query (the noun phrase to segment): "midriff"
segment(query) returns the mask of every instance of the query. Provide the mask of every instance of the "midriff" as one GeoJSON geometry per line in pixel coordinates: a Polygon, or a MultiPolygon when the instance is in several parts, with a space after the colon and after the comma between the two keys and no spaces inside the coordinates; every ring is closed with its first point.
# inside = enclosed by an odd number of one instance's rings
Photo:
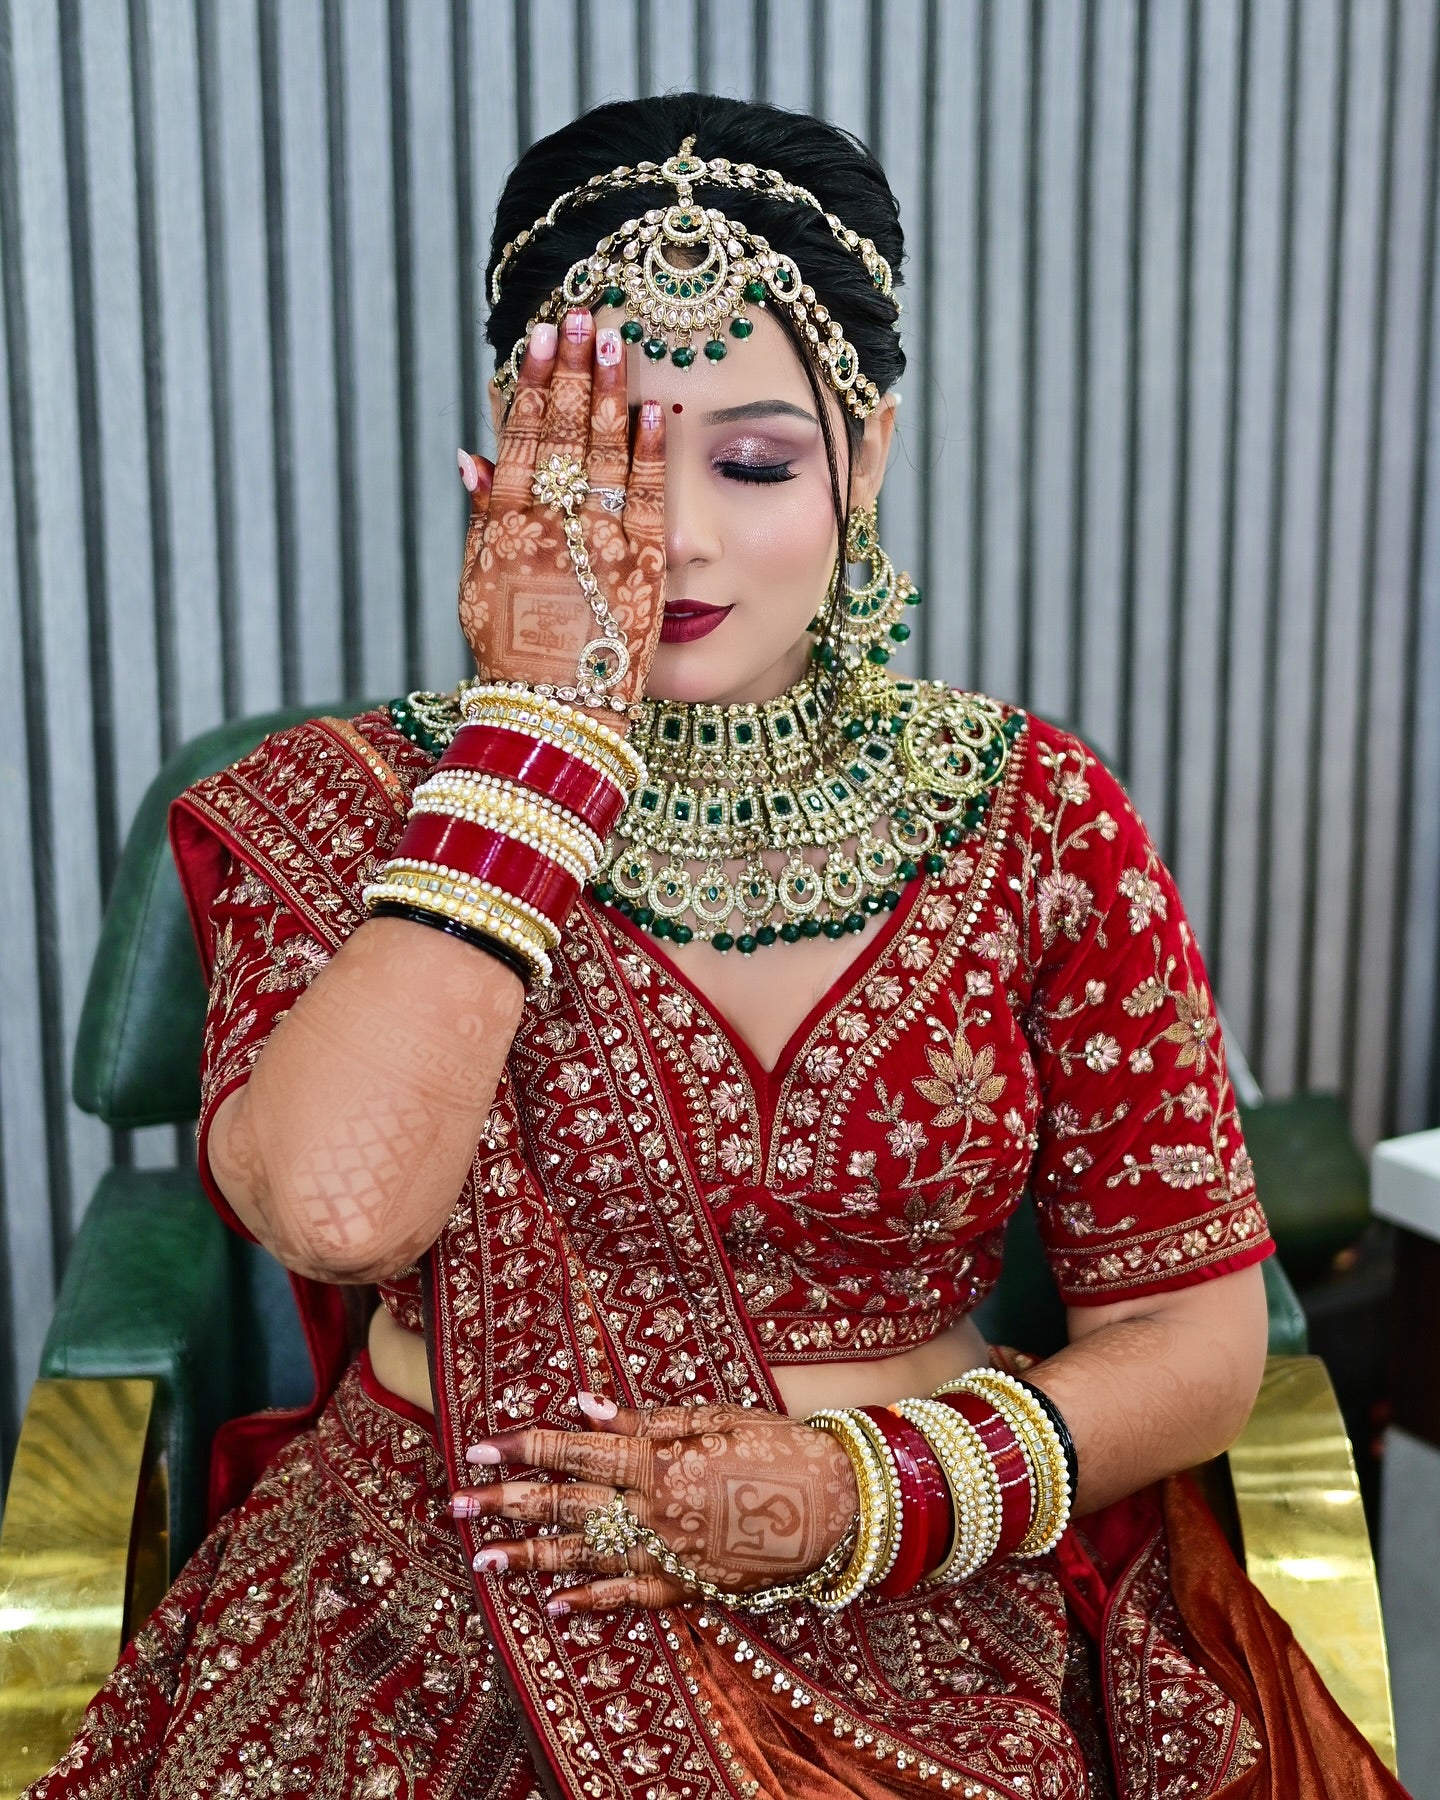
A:
{"type": "MultiPolygon", "coordinates": [[[[925,1344],[878,1360],[775,1365],[773,1375],[788,1414],[799,1417],[828,1406],[885,1405],[902,1398],[927,1395],[940,1384],[990,1360],[986,1344],[974,1321],[966,1316],[925,1344]]],[[[385,1387],[417,1407],[432,1411],[433,1406],[424,1339],[399,1324],[383,1305],[374,1313],[369,1330],[369,1350],[376,1379],[385,1387]]]]}

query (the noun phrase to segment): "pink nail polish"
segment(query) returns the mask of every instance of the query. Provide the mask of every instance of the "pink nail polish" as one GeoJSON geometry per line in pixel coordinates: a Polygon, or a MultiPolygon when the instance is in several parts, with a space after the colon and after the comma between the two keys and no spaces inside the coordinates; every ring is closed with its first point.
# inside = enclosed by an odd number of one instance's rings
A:
{"type": "Polygon", "coordinates": [[[452,1517],[459,1519],[471,1519],[483,1516],[484,1508],[476,1496],[465,1494],[458,1494],[451,1498],[448,1509],[452,1517]]]}
{"type": "Polygon", "coordinates": [[[468,1447],[465,1454],[467,1463],[483,1466],[498,1466],[502,1460],[500,1452],[491,1444],[483,1443],[468,1447]]]}
{"type": "Polygon", "coordinates": [[[640,420],[642,427],[653,430],[661,421],[661,408],[658,401],[648,400],[641,405],[640,420]]]}
{"type": "Polygon", "coordinates": [[[622,359],[623,349],[620,333],[612,328],[605,328],[598,333],[596,347],[596,360],[599,365],[607,368],[617,366],[622,359]]]}
{"type": "Polygon", "coordinates": [[[558,338],[557,328],[552,323],[542,322],[534,327],[530,340],[530,351],[538,361],[549,361],[556,353],[558,338]]]}
{"type": "Polygon", "coordinates": [[[592,324],[590,312],[577,308],[567,313],[564,323],[565,335],[571,343],[582,343],[588,338],[592,324]]]}
{"type": "Polygon", "coordinates": [[[612,1419],[617,1415],[618,1409],[615,1403],[607,1398],[581,1390],[577,1397],[580,1409],[590,1417],[607,1420],[612,1419]]]}
{"type": "Polygon", "coordinates": [[[504,1573],[509,1567],[509,1557],[504,1550],[492,1546],[484,1548],[476,1554],[472,1566],[477,1573],[504,1573]]]}
{"type": "Polygon", "coordinates": [[[457,462],[465,488],[472,493],[478,489],[480,477],[478,465],[473,457],[463,449],[457,450],[457,462]]]}
{"type": "Polygon", "coordinates": [[[571,1606],[568,1602],[558,1599],[554,1599],[547,1602],[545,1606],[545,1612],[551,1617],[562,1617],[569,1614],[572,1610],[571,1606]]]}

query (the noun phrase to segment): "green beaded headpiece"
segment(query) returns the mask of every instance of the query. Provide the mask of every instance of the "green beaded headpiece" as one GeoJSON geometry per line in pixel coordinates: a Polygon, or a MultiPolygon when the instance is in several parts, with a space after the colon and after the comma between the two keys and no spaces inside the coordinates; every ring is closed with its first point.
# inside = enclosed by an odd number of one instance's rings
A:
{"type": "Polygon", "coordinates": [[[541,230],[554,225],[561,208],[630,188],[664,185],[675,189],[674,203],[630,220],[600,240],[593,254],[572,264],[561,286],[540,307],[496,375],[497,386],[506,397],[512,392],[531,332],[540,322],[557,322],[568,309],[606,305],[625,309],[622,336],[656,362],[666,357],[683,369],[696,362],[698,338],[708,359],[718,361],[727,353],[726,334],[741,340],[753,330],[745,307],[774,301],[786,307],[830,385],[857,418],[866,418],[880,400],[879,389],[861,372],[856,351],[791,259],[745,225],[694,201],[693,188],[702,185],[740,189],[812,208],[823,216],[837,242],[860,259],[877,291],[893,300],[892,270],[872,243],[846,227],[809,192],[774,170],[695,156],[693,136],[665,163],[644,162],[607,171],[560,195],[542,217],[503,248],[491,278],[490,299],[495,304],[514,260],[541,230]]]}

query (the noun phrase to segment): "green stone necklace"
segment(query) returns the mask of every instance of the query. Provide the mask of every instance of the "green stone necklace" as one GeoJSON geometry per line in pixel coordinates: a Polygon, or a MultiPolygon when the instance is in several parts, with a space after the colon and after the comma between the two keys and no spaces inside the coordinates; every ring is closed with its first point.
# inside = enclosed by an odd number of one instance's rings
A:
{"type": "Polygon", "coordinates": [[[683,944],[696,939],[746,954],[772,943],[863,931],[870,918],[898,906],[903,884],[944,867],[942,852],[981,828],[1024,719],[982,696],[957,694],[943,683],[896,680],[876,670],[850,697],[866,710],[845,720],[836,678],[815,666],[800,683],[770,703],[729,707],[646,701],[631,726],[630,741],[646,761],[648,776],[607,843],[593,893],[657,936],[683,944]],[[778,873],[766,866],[765,851],[786,855],[778,873]]]}

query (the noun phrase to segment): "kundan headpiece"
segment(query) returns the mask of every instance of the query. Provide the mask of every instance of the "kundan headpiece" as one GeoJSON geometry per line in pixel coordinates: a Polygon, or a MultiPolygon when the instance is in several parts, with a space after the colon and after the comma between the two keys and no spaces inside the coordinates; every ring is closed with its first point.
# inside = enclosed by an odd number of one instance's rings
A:
{"type": "Polygon", "coordinates": [[[492,275],[489,300],[495,305],[513,262],[538,233],[554,224],[562,208],[631,188],[669,186],[676,196],[669,206],[652,209],[602,238],[591,255],[572,264],[562,284],[534,316],[495,378],[503,394],[512,391],[532,329],[576,307],[616,306],[626,310],[622,336],[656,362],[667,356],[681,369],[696,362],[698,338],[706,357],[717,362],[727,354],[726,334],[743,340],[753,328],[745,307],[772,301],[784,306],[811,347],[830,386],[858,419],[866,417],[880,400],[879,389],[860,370],[857,352],[793,261],[745,225],[694,201],[693,188],[703,185],[741,189],[812,208],[824,218],[837,242],[860,259],[879,294],[893,299],[892,268],[871,242],[847,227],[808,191],[775,171],[725,159],[696,157],[691,136],[674,156],[659,164],[649,161],[613,169],[561,194],[542,217],[503,248],[492,275]]]}

